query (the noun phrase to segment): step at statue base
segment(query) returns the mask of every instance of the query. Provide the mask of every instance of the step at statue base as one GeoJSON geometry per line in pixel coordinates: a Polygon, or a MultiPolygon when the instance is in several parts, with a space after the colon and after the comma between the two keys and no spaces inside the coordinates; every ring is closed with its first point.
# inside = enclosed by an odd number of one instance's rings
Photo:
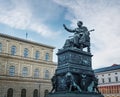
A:
{"type": "Polygon", "coordinates": [[[98,93],[84,93],[80,92],[82,93],[78,92],[57,92],[59,93],[55,92],[57,93],[50,93],[45,97],[104,97],[102,94],[98,93]]]}

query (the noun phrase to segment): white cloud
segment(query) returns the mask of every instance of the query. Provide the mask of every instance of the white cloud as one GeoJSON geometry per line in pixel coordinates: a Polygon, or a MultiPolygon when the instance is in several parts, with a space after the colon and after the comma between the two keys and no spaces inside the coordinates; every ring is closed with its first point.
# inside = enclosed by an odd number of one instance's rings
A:
{"type": "Polygon", "coordinates": [[[15,28],[19,28],[24,29],[28,27],[26,26],[28,26],[30,22],[31,14],[27,13],[29,12],[20,8],[16,8],[18,9],[9,10],[11,11],[6,10],[2,10],[4,9],[0,10],[1,14],[0,15],[0,22],[8,25],[15,28]]]}
{"type": "Polygon", "coordinates": [[[78,20],[82,20],[86,26],[90,29],[94,28],[95,30],[96,31],[92,32],[91,33],[92,51],[94,55],[93,60],[93,68],[97,68],[101,67],[113,65],[111,64],[116,63],[120,64],[120,54],[119,56],[120,49],[120,45],[119,47],[120,41],[120,19],[119,21],[120,13],[119,14],[120,6],[120,1],[118,0],[115,1],[115,0],[78,0],[53,0],[57,3],[67,8],[66,19],[72,22],[71,26],[76,26],[75,24],[78,20]]]}
{"type": "MultiPolygon", "coordinates": [[[[30,0],[31,1],[27,0],[11,0],[8,2],[7,2],[8,0],[2,0],[0,3],[1,3],[0,6],[1,6],[0,9],[0,23],[6,24],[7,25],[13,28],[25,30],[31,30],[36,32],[40,34],[41,36],[46,37],[53,38],[51,37],[53,34],[57,36],[57,34],[60,34],[58,33],[57,33],[51,29],[45,24],[43,20],[49,19],[48,18],[50,15],[46,17],[43,16],[42,19],[38,17],[34,14],[34,11],[37,11],[32,9],[33,4],[32,6],[32,1],[30,0]]],[[[39,0],[35,0],[36,4],[39,3],[40,3],[39,0]]],[[[44,10],[43,10],[41,14],[44,13],[44,10]]],[[[52,8],[50,11],[51,13],[52,8]]],[[[39,5],[35,6],[38,7],[38,6],[39,5]]],[[[37,10],[39,10],[38,8],[37,10]]]]}
{"type": "Polygon", "coordinates": [[[51,39],[56,37],[59,33],[60,32],[57,33],[53,32],[46,26],[42,24],[34,23],[30,25],[29,28],[30,29],[37,32],[38,34],[39,32],[42,36],[46,37],[50,37],[51,39]],[[53,38],[53,36],[54,36],[54,37],[53,38]]]}

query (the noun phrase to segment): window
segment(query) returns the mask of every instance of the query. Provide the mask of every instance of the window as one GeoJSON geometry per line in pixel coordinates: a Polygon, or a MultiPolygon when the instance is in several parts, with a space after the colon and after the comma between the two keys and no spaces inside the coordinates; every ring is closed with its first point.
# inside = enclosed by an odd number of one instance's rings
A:
{"type": "Polygon", "coordinates": [[[118,77],[116,75],[115,80],[117,83],[118,81],[118,77]]]}
{"type": "Polygon", "coordinates": [[[2,52],[2,43],[0,43],[0,52],[2,52]]]}
{"type": "Polygon", "coordinates": [[[46,90],[44,92],[44,97],[46,97],[46,96],[49,92],[50,91],[46,90]]]}
{"type": "Polygon", "coordinates": [[[36,88],[33,93],[33,97],[38,97],[38,90],[36,88]]]}
{"type": "Polygon", "coordinates": [[[10,66],[9,69],[9,74],[10,76],[14,76],[15,74],[15,66],[10,66]]]}
{"type": "Polygon", "coordinates": [[[97,77],[98,81],[98,85],[100,82],[100,81],[97,77]]]}
{"type": "Polygon", "coordinates": [[[45,78],[48,79],[49,79],[49,75],[50,73],[47,69],[45,72],[45,78]]]}
{"type": "Polygon", "coordinates": [[[22,89],[21,92],[21,97],[26,97],[26,89],[22,89]]]}
{"type": "Polygon", "coordinates": [[[9,88],[7,92],[7,97],[13,97],[13,89],[11,88],[9,88]]]}
{"type": "Polygon", "coordinates": [[[29,52],[27,48],[25,48],[24,51],[24,57],[28,57],[29,52]]]}
{"type": "Polygon", "coordinates": [[[34,76],[35,78],[39,78],[39,69],[35,69],[34,74],[34,76]]]}
{"type": "Polygon", "coordinates": [[[108,78],[108,82],[111,82],[111,78],[108,78]]]}
{"type": "Polygon", "coordinates": [[[102,78],[102,83],[104,83],[104,78],[102,78]]]}
{"type": "Polygon", "coordinates": [[[15,55],[16,53],[16,46],[12,46],[11,49],[11,55],[15,55]]]}
{"type": "Polygon", "coordinates": [[[28,68],[27,67],[23,67],[22,74],[23,77],[26,77],[28,74],[28,68]]]}
{"type": "Polygon", "coordinates": [[[2,73],[1,74],[2,70],[4,70],[6,69],[3,69],[2,65],[3,67],[3,64],[0,60],[0,76],[2,73]]]}
{"type": "Polygon", "coordinates": [[[38,60],[40,56],[40,52],[38,51],[36,51],[35,55],[35,59],[38,60]]]}
{"type": "Polygon", "coordinates": [[[48,52],[47,54],[46,52],[45,59],[47,61],[49,61],[49,57],[50,57],[48,52]]]}

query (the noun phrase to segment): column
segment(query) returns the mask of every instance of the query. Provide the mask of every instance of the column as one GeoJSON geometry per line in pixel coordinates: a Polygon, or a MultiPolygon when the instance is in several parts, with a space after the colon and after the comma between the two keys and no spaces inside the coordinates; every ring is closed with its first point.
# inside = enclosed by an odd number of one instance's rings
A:
{"type": "Polygon", "coordinates": [[[7,43],[6,48],[6,53],[9,53],[9,40],[6,40],[6,45],[7,43]]]}
{"type": "Polygon", "coordinates": [[[108,93],[108,86],[106,87],[107,89],[107,95],[108,93]]]}
{"type": "Polygon", "coordinates": [[[107,86],[105,86],[105,94],[107,94],[107,86]]]}
{"type": "Polygon", "coordinates": [[[32,58],[34,58],[33,51],[34,47],[32,45],[31,57],[32,58]]]}
{"type": "Polygon", "coordinates": [[[21,70],[21,66],[19,65],[21,65],[19,61],[18,68],[18,76],[21,76],[21,71],[20,73],[21,70]]]}
{"type": "Polygon", "coordinates": [[[5,67],[4,74],[7,75],[7,70],[8,58],[5,63],[5,67]]]}
{"type": "Polygon", "coordinates": [[[19,54],[21,57],[22,55],[22,43],[20,43],[19,54]]]}
{"type": "Polygon", "coordinates": [[[108,85],[108,95],[110,93],[110,89],[108,85]]]}
{"type": "Polygon", "coordinates": [[[33,77],[33,68],[32,70],[33,67],[31,63],[30,66],[31,64],[30,69],[30,77],[33,77]]]}

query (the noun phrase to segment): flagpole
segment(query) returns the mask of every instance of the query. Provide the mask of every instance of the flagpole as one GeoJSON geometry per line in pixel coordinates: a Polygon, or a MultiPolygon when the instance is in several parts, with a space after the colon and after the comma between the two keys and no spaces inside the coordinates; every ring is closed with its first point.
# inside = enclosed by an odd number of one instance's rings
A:
{"type": "Polygon", "coordinates": [[[28,33],[26,33],[26,40],[28,36],[28,33]]]}

